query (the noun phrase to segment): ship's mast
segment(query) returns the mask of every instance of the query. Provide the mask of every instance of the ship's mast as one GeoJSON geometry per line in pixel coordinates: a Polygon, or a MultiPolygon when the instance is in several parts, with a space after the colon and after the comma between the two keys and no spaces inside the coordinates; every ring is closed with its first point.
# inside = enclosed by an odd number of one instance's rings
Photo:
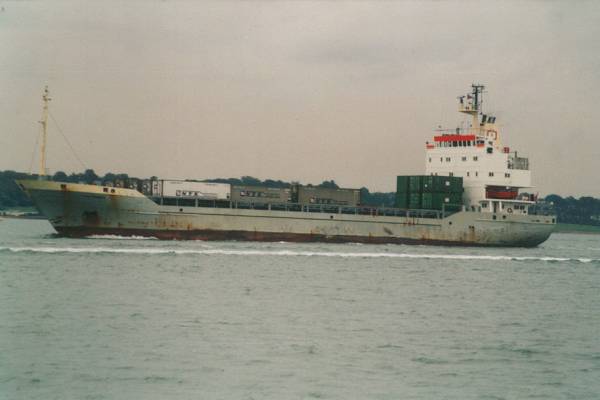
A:
{"type": "Polygon", "coordinates": [[[479,114],[481,113],[481,109],[483,93],[485,86],[480,84],[472,84],[472,93],[469,95],[459,97],[460,102],[459,107],[459,111],[463,113],[468,114],[472,116],[472,128],[475,134],[479,134],[479,114]]]}
{"type": "Polygon", "coordinates": [[[42,124],[42,139],[40,149],[40,159],[39,176],[42,177],[46,175],[46,150],[47,132],[48,108],[48,104],[51,99],[49,95],[48,87],[46,85],[42,98],[44,103],[43,108],[42,120],[38,121],[42,124]]]}

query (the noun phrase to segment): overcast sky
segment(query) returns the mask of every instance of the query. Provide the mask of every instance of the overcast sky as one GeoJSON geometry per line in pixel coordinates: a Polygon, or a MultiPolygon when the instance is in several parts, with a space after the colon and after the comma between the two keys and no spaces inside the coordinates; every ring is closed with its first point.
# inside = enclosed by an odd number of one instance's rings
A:
{"type": "MultiPolygon", "coordinates": [[[[185,178],[237,177],[242,175],[316,183],[333,178],[339,185],[393,191],[396,175],[424,173],[426,140],[430,139],[438,125],[453,128],[464,119],[456,110],[456,97],[469,90],[472,81],[486,84],[484,110],[497,116],[505,144],[530,157],[534,185],[541,194],[600,195],[600,133],[594,118],[600,115],[600,2],[373,2],[152,2],[56,2],[0,1],[0,169],[29,171],[39,126],[42,88],[48,84],[52,95],[51,112],[84,164],[98,173],[123,172],[142,177],[185,178]]],[[[51,119],[49,126],[48,167],[53,171],[79,172],[82,168],[51,119]]]]}

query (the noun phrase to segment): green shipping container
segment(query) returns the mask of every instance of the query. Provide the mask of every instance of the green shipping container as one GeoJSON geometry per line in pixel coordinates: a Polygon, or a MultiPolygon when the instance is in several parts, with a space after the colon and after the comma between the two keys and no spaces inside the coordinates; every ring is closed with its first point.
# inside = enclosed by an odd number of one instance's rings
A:
{"type": "Polygon", "coordinates": [[[395,202],[395,207],[400,208],[440,210],[444,209],[449,211],[460,210],[462,203],[463,184],[462,177],[437,176],[429,175],[410,175],[408,176],[397,176],[397,186],[395,202]]]}
{"type": "Polygon", "coordinates": [[[460,210],[462,207],[462,194],[458,193],[443,193],[438,192],[434,193],[422,193],[422,208],[425,209],[437,210],[456,211],[460,210]]]}
{"type": "Polygon", "coordinates": [[[416,193],[421,192],[422,184],[422,180],[423,176],[415,175],[414,176],[410,176],[408,177],[409,181],[409,192],[414,193],[416,193]]]}
{"type": "Polygon", "coordinates": [[[429,175],[427,176],[423,176],[422,181],[422,192],[427,193],[433,192],[434,190],[434,180],[437,176],[429,175]]]}
{"type": "Polygon", "coordinates": [[[451,181],[450,182],[451,188],[451,192],[461,194],[461,200],[462,198],[462,194],[464,190],[463,187],[463,178],[461,177],[452,177],[451,181]]]}
{"type": "Polygon", "coordinates": [[[459,193],[451,193],[450,196],[450,203],[454,204],[458,204],[462,205],[463,201],[463,195],[462,191],[459,193]]]}
{"type": "Polygon", "coordinates": [[[428,193],[442,192],[447,193],[463,193],[463,186],[462,177],[436,176],[428,175],[430,176],[423,176],[422,181],[422,191],[428,193]]]}
{"type": "Polygon", "coordinates": [[[422,198],[421,197],[421,193],[410,193],[408,196],[408,208],[413,209],[420,209],[421,207],[422,198]]]}
{"type": "Polygon", "coordinates": [[[431,193],[423,193],[422,196],[422,201],[421,205],[423,209],[435,209],[433,203],[433,194],[431,193]]]}
{"type": "Polygon", "coordinates": [[[409,177],[407,176],[397,176],[397,188],[396,192],[399,193],[407,193],[409,188],[409,177]]]}

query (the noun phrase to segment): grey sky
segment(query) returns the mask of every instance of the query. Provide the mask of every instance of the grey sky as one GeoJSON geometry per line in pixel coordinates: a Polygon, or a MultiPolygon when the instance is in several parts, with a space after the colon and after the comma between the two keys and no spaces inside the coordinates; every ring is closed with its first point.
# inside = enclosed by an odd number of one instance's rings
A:
{"type": "MultiPolygon", "coordinates": [[[[184,2],[50,2],[0,1],[0,169],[28,170],[39,125],[42,87],[48,83],[52,96],[51,111],[84,163],[98,172],[126,172],[132,175],[172,178],[234,177],[243,175],[308,182],[334,178],[340,185],[392,191],[396,175],[424,172],[424,145],[438,125],[453,128],[463,119],[456,111],[456,98],[475,81],[487,84],[484,109],[495,114],[503,128],[505,144],[530,157],[536,191],[547,193],[600,196],[600,140],[595,121],[600,98],[600,4],[596,2],[184,2]]],[[[82,169],[51,122],[48,168],[70,172],[82,169]]]]}

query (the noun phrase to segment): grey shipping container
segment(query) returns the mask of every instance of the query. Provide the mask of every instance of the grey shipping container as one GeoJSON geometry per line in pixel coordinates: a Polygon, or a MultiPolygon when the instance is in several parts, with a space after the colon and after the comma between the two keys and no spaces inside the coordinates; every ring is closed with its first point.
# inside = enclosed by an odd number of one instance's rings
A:
{"type": "Polygon", "coordinates": [[[231,201],[254,203],[286,203],[291,201],[291,188],[275,188],[260,186],[250,186],[234,185],[231,189],[231,201]]]}
{"type": "Polygon", "coordinates": [[[333,205],[356,206],[360,205],[361,200],[360,195],[360,189],[330,188],[326,188],[310,186],[298,186],[293,189],[297,190],[297,202],[301,204],[328,204],[333,205]]]}

